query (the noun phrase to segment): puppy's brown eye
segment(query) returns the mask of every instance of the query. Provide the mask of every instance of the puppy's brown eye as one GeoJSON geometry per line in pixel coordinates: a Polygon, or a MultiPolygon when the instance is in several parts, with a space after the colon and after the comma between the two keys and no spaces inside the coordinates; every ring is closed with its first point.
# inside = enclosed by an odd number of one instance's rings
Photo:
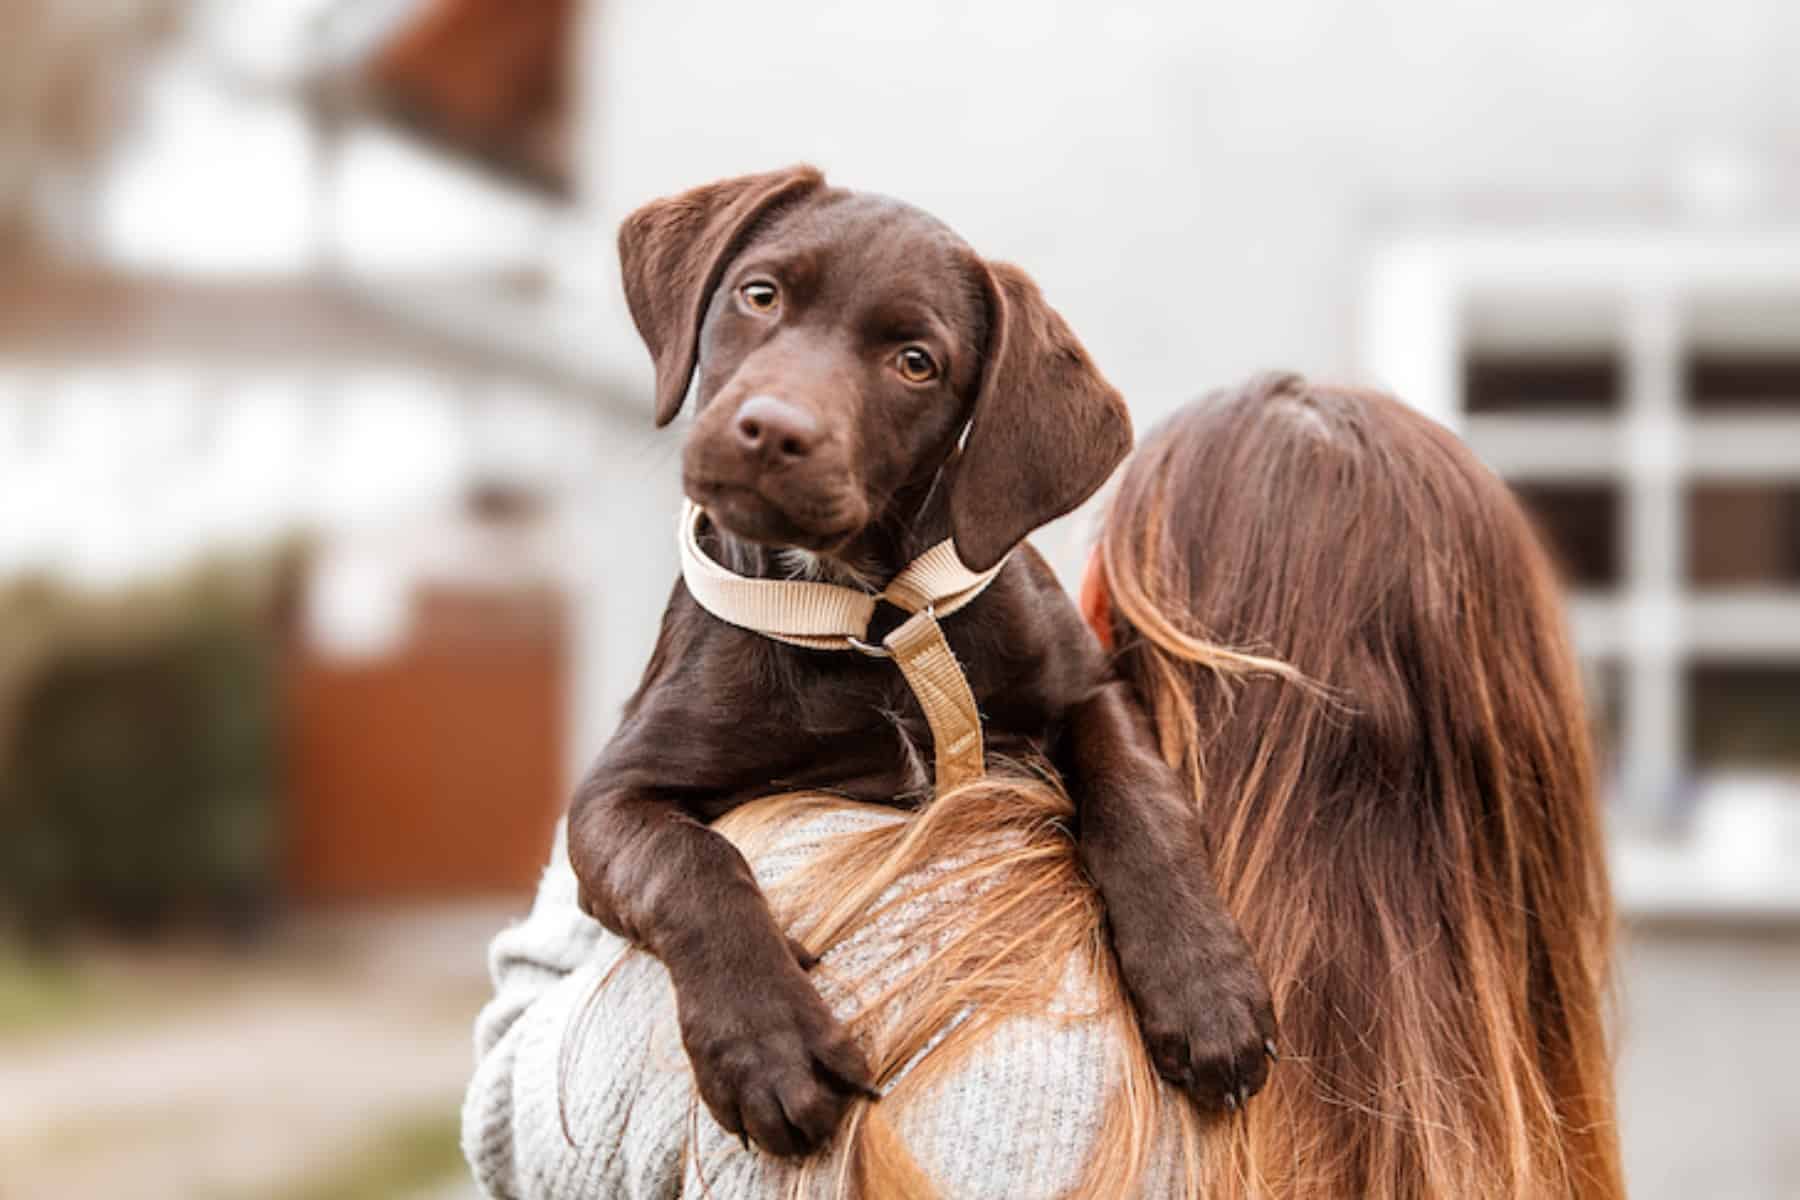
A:
{"type": "Polygon", "coordinates": [[[766,281],[755,281],[743,285],[739,291],[744,303],[754,311],[765,313],[773,311],[777,305],[779,296],[776,286],[766,281]]]}
{"type": "Polygon", "coordinates": [[[896,361],[898,369],[904,378],[911,382],[918,383],[928,382],[938,375],[938,366],[930,354],[920,347],[910,346],[900,351],[896,361]]]}

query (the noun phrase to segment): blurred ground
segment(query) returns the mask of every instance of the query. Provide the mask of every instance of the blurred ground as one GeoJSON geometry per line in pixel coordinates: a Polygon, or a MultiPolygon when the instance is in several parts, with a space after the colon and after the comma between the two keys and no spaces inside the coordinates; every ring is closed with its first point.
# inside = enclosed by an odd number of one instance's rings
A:
{"type": "Polygon", "coordinates": [[[1709,925],[1639,927],[1628,932],[1622,949],[1624,1038],[1618,1081],[1628,1181],[1634,1200],[1795,1200],[1800,1197],[1800,1091],[1792,1072],[1796,1016],[1800,1011],[1800,933],[1790,925],[1730,929],[1709,925]]]}
{"type": "Polygon", "coordinates": [[[244,955],[199,948],[138,954],[113,950],[77,951],[60,967],[0,967],[0,1124],[1,1195],[7,1200],[193,1200],[356,1200],[378,1197],[473,1195],[457,1147],[457,1112],[471,1066],[471,1027],[486,992],[483,946],[512,912],[495,904],[377,915],[344,912],[301,918],[275,944],[244,955]]]}

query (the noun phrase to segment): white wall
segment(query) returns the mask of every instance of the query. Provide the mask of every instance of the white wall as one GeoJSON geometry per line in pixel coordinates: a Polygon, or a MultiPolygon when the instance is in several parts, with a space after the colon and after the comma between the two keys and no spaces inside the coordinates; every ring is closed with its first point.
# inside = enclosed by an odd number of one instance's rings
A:
{"type": "Polygon", "coordinates": [[[1378,225],[1487,216],[1616,221],[1648,212],[1680,188],[1683,169],[1727,161],[1800,164],[1799,6],[1785,0],[1602,0],[1448,4],[1419,0],[1057,4],[1034,0],[817,5],[603,0],[589,30],[588,168],[593,215],[603,235],[586,269],[607,277],[610,227],[637,202],[724,174],[810,159],[840,183],[898,194],[944,216],[984,252],[1031,269],[1146,418],[1199,390],[1272,364],[1340,374],[1353,371],[1360,248],[1378,225]]]}

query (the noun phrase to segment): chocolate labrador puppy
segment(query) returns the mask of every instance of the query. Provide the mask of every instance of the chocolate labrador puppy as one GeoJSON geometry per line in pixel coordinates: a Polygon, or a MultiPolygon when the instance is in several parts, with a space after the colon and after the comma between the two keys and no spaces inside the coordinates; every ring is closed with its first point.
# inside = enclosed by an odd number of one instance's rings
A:
{"type": "MultiPolygon", "coordinates": [[[[943,624],[984,716],[989,750],[1005,755],[1045,754],[1061,768],[1079,807],[1078,855],[1101,892],[1121,970],[1158,1068],[1206,1108],[1237,1107],[1264,1083],[1275,1025],[1268,993],[1244,942],[1213,891],[1201,832],[1182,782],[1160,759],[1152,731],[1045,562],[1021,539],[1093,494],[1128,452],[1132,437],[1124,404],[1022,270],[984,260],[936,219],[892,199],[833,188],[804,167],[725,180],[649,204],[626,219],[619,236],[626,299],[656,366],[656,423],[672,421],[693,384],[698,415],[684,447],[684,490],[709,516],[703,548],[741,574],[781,578],[800,573],[877,590],[922,551],[950,535],[967,567],[985,571],[1016,550],[986,592],[943,624]]],[[[573,801],[568,844],[586,912],[662,960],[675,984],[680,1029],[702,1099],[720,1125],[778,1154],[805,1154],[830,1137],[851,1097],[873,1087],[863,1054],[808,982],[806,953],[779,928],[743,857],[707,824],[746,800],[810,788],[891,805],[929,798],[930,731],[918,703],[891,662],[779,643],[709,616],[677,581],[646,673],[615,736],[573,801]]]]}

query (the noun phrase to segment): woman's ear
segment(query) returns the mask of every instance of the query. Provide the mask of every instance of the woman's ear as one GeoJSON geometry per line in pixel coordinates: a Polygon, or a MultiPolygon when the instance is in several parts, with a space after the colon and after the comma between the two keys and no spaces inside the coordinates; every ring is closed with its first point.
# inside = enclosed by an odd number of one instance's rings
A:
{"type": "Polygon", "coordinates": [[[656,425],[667,425],[681,409],[696,362],[700,329],[711,297],[728,265],[747,242],[758,223],[775,210],[823,188],[823,174],[808,165],[726,179],[649,203],[633,212],[621,225],[618,242],[624,291],[632,318],[654,361],[656,374],[656,425]]]}
{"type": "Polygon", "coordinates": [[[1080,610],[1086,622],[1104,649],[1110,652],[1115,649],[1113,633],[1111,599],[1100,547],[1096,546],[1087,563],[1081,585],[1079,601],[1080,610]]]}
{"type": "Polygon", "coordinates": [[[1033,530],[1075,508],[1099,488],[1131,449],[1132,429],[1122,397],[1104,379],[1063,319],[1046,303],[1034,282],[1017,267],[999,263],[987,265],[985,284],[992,320],[981,381],[968,434],[957,461],[950,492],[951,527],[960,559],[974,571],[990,569],[1033,530]]]}

